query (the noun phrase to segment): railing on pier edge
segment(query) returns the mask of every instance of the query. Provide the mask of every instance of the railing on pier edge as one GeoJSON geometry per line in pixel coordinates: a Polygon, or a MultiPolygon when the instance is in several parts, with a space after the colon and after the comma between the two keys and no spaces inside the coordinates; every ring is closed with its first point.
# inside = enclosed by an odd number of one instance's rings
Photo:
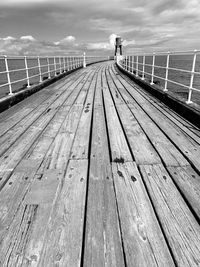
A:
{"type": "Polygon", "coordinates": [[[0,98],[1,98],[7,95],[13,95],[17,91],[23,89],[28,88],[37,83],[42,83],[45,79],[50,79],[63,73],[82,67],[86,67],[86,65],[107,60],[110,58],[106,56],[86,56],[84,52],[84,54],[80,56],[52,56],[48,57],[40,56],[17,56],[13,57],[4,55],[0,57],[0,98]]]}
{"type": "MultiPolygon", "coordinates": [[[[186,103],[190,104],[194,102],[192,96],[195,92],[200,93],[200,60],[198,56],[200,57],[200,50],[196,50],[192,51],[188,51],[166,52],[156,52],[149,54],[141,54],[120,56],[116,57],[117,64],[125,71],[132,74],[138,78],[152,85],[154,84],[165,92],[173,90],[173,87],[176,86],[177,90],[181,93],[180,87],[186,94],[186,103]],[[179,68],[181,64],[184,68],[179,68]],[[177,69],[176,65],[180,65],[177,69]]],[[[200,103],[200,96],[199,94],[195,101],[200,103]]]]}

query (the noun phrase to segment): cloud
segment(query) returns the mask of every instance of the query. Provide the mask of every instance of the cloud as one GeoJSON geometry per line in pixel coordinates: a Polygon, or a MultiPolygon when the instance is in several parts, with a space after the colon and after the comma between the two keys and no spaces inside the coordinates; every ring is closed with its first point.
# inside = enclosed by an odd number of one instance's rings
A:
{"type": "Polygon", "coordinates": [[[30,35],[27,36],[22,36],[21,35],[20,40],[26,41],[30,41],[33,42],[37,40],[32,36],[30,35]]]}
{"type": "Polygon", "coordinates": [[[61,45],[59,44],[63,45],[68,44],[66,45],[74,43],[76,39],[74,36],[68,35],[70,36],[67,36],[59,41],[54,42],[55,45],[61,45]]]}
{"type": "MultiPolygon", "coordinates": [[[[27,32],[34,36],[38,36],[35,42],[27,39],[6,40],[14,48],[19,49],[20,53],[24,51],[27,53],[35,53],[41,48],[42,53],[64,52],[76,53],[81,52],[86,49],[90,52],[95,52],[95,48],[98,52],[112,53],[114,36],[107,38],[114,33],[125,39],[124,44],[126,52],[132,51],[136,48],[147,49],[156,49],[161,46],[164,50],[172,48],[184,49],[188,47],[199,48],[198,39],[200,35],[200,15],[199,17],[200,4],[200,0],[142,0],[138,1],[134,0],[80,0],[79,2],[72,0],[0,0],[0,6],[1,34],[15,36],[15,34],[25,36],[27,32]],[[45,39],[49,42],[40,41],[45,39]],[[33,49],[33,51],[28,51],[28,49],[33,49]],[[65,37],[66,32],[69,34],[65,37]]],[[[0,43],[6,42],[1,38],[0,43]]],[[[7,49],[4,44],[4,49],[7,49]]]]}

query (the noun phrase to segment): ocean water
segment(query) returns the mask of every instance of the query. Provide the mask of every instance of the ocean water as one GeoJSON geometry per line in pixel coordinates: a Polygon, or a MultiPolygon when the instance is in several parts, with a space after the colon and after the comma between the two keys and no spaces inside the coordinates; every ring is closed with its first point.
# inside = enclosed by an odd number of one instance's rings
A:
{"type": "MultiPolygon", "coordinates": [[[[193,55],[170,55],[169,67],[179,69],[190,71],[192,70],[193,59],[193,55]]],[[[168,79],[182,84],[188,86],[190,85],[191,74],[189,73],[176,70],[169,70],[168,75],[168,79]]],[[[188,88],[168,82],[167,89],[171,92],[176,96],[186,101],[188,96],[188,88]]],[[[193,87],[199,90],[199,91],[193,91],[192,96],[192,101],[198,104],[200,104],[200,74],[194,74],[193,87]]],[[[155,65],[159,66],[166,67],[167,58],[166,54],[162,56],[155,56],[155,65]]],[[[165,78],[166,70],[158,67],[155,67],[154,71],[154,75],[160,77],[165,78]]],[[[164,80],[156,77],[154,77],[154,81],[157,85],[157,87],[163,90],[165,82],[164,80]]],[[[195,72],[200,72],[200,55],[197,55],[197,58],[195,68],[195,72]]],[[[152,65],[153,57],[151,56],[146,56],[145,63],[151,65],[152,65]]],[[[151,74],[152,70],[152,66],[145,66],[145,71],[151,74]]],[[[145,78],[149,83],[151,80],[151,75],[145,74],[145,78]]],[[[140,77],[141,76],[143,67],[142,65],[138,65],[140,77]]],[[[141,63],[143,62],[143,56],[138,56],[138,62],[141,63]]],[[[136,62],[134,62],[133,66],[136,68],[136,62]]],[[[131,60],[131,65],[132,63],[132,57],[131,60]]],[[[137,60],[135,56],[135,61],[137,60]]]]}
{"type": "MultiPolygon", "coordinates": [[[[9,59],[8,57],[8,64],[9,70],[13,70],[10,73],[10,78],[12,82],[18,80],[25,79],[25,80],[12,84],[12,92],[16,92],[25,88],[26,88],[27,84],[26,75],[26,70],[22,70],[18,71],[17,70],[21,69],[25,69],[25,65],[24,58],[9,59]]],[[[27,57],[27,62],[28,68],[30,68],[34,67],[35,68],[29,70],[29,76],[33,76],[38,75],[35,77],[30,79],[30,83],[31,85],[39,83],[39,73],[38,62],[37,58],[32,58],[28,59],[27,57]]],[[[9,94],[9,87],[7,84],[6,86],[0,87],[0,98],[4,97],[9,94]]],[[[41,58],[40,62],[41,66],[41,72],[44,73],[48,71],[48,67],[42,67],[43,65],[47,65],[47,59],[45,58],[41,58]]],[[[54,59],[50,57],[49,61],[50,67],[51,77],[54,77],[55,72],[54,69],[54,59]]],[[[0,82],[0,86],[6,83],[7,83],[7,75],[6,73],[2,74],[0,73],[0,82]]],[[[1,72],[5,71],[6,69],[5,62],[4,58],[0,58],[0,72],[1,72]]],[[[59,58],[56,58],[56,63],[57,73],[59,73],[59,58]]],[[[42,75],[43,80],[47,78],[48,77],[48,73],[42,75]]],[[[61,61],[62,70],[64,68],[64,64],[62,60],[61,61]]]]}
{"type": "MultiPolygon", "coordinates": [[[[8,59],[8,65],[10,70],[14,70],[10,74],[11,81],[17,81],[15,80],[26,79],[24,80],[13,84],[12,87],[13,92],[15,92],[26,88],[27,83],[25,70],[17,71],[19,69],[25,69],[25,63],[23,58],[17,58],[15,59],[8,59]]],[[[169,67],[187,70],[190,71],[192,70],[193,55],[170,55],[169,67]]],[[[190,82],[191,74],[175,70],[169,70],[168,79],[172,80],[179,83],[189,86],[190,82]]],[[[38,75],[38,76],[30,79],[30,84],[35,84],[39,83],[39,72],[37,58],[33,59],[27,58],[28,67],[36,67],[36,68],[29,70],[29,76],[38,75]]],[[[172,83],[168,82],[168,90],[174,93],[177,97],[181,97],[184,101],[187,100],[188,94],[188,89],[182,86],[176,85],[172,83]]],[[[166,65],[167,55],[161,56],[156,56],[155,61],[155,65],[165,67],[166,65]]],[[[10,93],[8,85],[0,88],[0,99],[10,93]]],[[[165,78],[165,69],[155,67],[154,74],[161,77],[165,78]]],[[[192,100],[196,103],[200,104],[200,92],[193,91],[192,96],[192,100]]],[[[193,87],[200,90],[200,75],[195,75],[194,80],[193,87]]],[[[155,77],[154,81],[162,91],[164,87],[164,80],[155,77]]],[[[51,57],[49,61],[50,65],[51,76],[53,77],[55,72],[54,69],[54,59],[51,57]]],[[[7,74],[0,74],[0,85],[7,83],[7,74]]],[[[200,55],[197,55],[197,58],[195,70],[196,72],[200,72],[200,55]]],[[[5,71],[5,63],[4,58],[0,58],[0,72],[5,71]]],[[[146,56],[145,63],[152,65],[152,56],[146,56]]],[[[40,62],[41,66],[43,65],[47,65],[47,58],[42,58],[40,62]]],[[[149,66],[145,66],[145,72],[151,73],[153,69],[149,66]]],[[[56,63],[57,73],[59,73],[59,58],[56,58],[56,63]]],[[[147,81],[151,81],[151,75],[145,74],[145,78],[147,81]]],[[[48,68],[47,67],[41,67],[42,73],[47,72],[48,68]]],[[[142,76],[142,65],[139,65],[139,75],[142,76]]],[[[138,61],[142,64],[143,57],[139,55],[138,61]]],[[[48,74],[43,74],[41,78],[46,79],[48,76],[48,74]]],[[[65,66],[62,60],[62,68],[65,66]]],[[[134,63],[134,68],[136,68],[136,63],[134,63]]]]}

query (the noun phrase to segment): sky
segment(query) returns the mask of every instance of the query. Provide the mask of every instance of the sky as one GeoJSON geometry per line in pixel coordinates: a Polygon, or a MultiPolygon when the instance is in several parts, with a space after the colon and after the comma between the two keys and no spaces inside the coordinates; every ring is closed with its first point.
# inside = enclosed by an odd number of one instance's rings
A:
{"type": "Polygon", "coordinates": [[[114,40],[117,35],[121,36],[124,40],[123,45],[124,52],[131,54],[136,52],[173,51],[200,49],[200,0],[0,0],[0,54],[15,55],[56,55],[81,54],[85,51],[88,54],[101,54],[112,55],[114,51],[114,40]]]}

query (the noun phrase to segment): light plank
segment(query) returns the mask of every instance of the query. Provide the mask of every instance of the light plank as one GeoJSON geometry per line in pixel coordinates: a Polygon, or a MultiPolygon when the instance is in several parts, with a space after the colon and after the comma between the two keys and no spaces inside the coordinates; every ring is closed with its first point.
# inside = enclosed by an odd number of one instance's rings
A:
{"type": "Polygon", "coordinates": [[[47,237],[44,244],[39,263],[39,266],[49,266],[49,267],[57,265],[58,266],[80,266],[82,249],[82,243],[84,222],[86,194],[86,189],[88,165],[88,160],[71,160],[69,163],[66,175],[64,180],[63,187],[57,202],[55,203],[53,212],[48,227],[47,237]]]}
{"type": "Polygon", "coordinates": [[[140,175],[134,162],[127,162],[129,163],[119,164],[113,163],[112,168],[116,192],[116,196],[119,212],[125,254],[126,256],[127,266],[175,266],[156,217],[144,186],[140,175]]]}
{"type": "Polygon", "coordinates": [[[191,166],[186,166],[184,167],[169,167],[167,168],[176,184],[192,207],[196,214],[199,218],[200,220],[200,177],[194,170],[191,166]]]}
{"type": "Polygon", "coordinates": [[[148,165],[140,166],[140,169],[157,214],[161,223],[163,229],[166,237],[171,248],[173,254],[178,266],[183,267],[199,266],[200,262],[200,228],[198,223],[189,209],[187,205],[174,184],[171,178],[165,169],[161,164],[156,165],[148,165]]]}
{"type": "Polygon", "coordinates": [[[106,115],[107,124],[108,128],[109,138],[111,149],[112,157],[112,161],[117,162],[121,162],[132,161],[132,157],[128,147],[128,145],[122,128],[115,108],[109,90],[106,80],[105,74],[103,72],[102,74],[103,94],[104,101],[105,105],[106,115]]]}
{"type": "Polygon", "coordinates": [[[85,240],[84,247],[84,262],[83,266],[100,266],[124,266],[124,262],[118,216],[113,184],[113,178],[112,178],[108,147],[106,130],[105,125],[105,119],[103,115],[103,110],[100,106],[94,109],[94,118],[92,136],[92,143],[90,161],[88,193],[85,240]]]}

